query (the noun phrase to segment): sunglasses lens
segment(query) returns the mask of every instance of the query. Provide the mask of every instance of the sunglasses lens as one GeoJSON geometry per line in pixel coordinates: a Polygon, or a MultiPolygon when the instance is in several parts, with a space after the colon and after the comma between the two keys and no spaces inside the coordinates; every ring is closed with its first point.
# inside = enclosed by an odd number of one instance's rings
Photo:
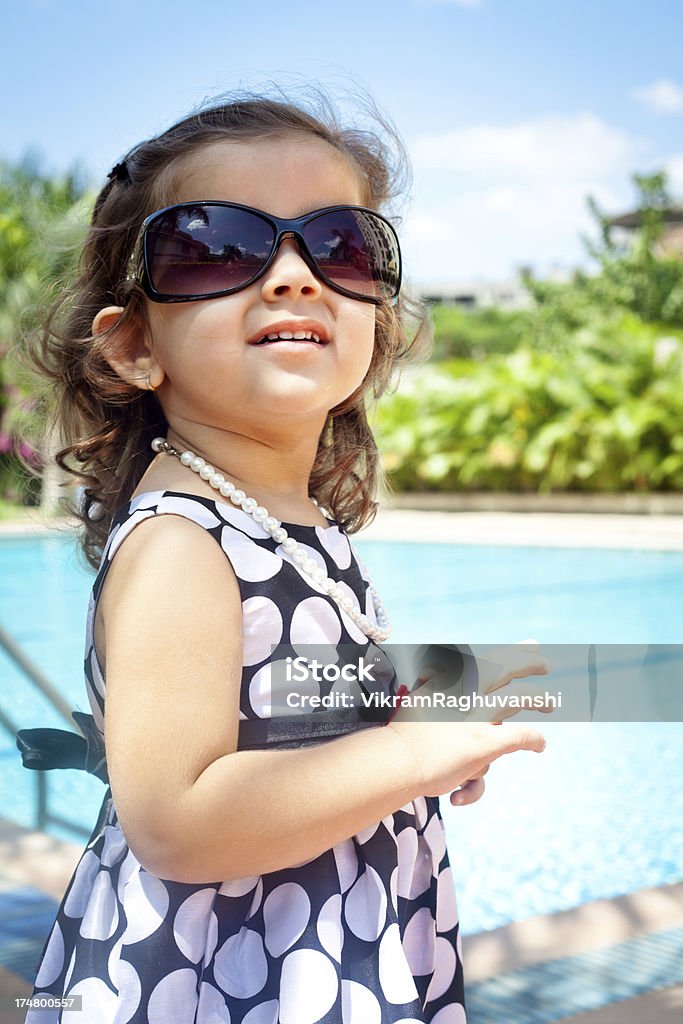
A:
{"type": "Polygon", "coordinates": [[[303,232],[306,243],[320,270],[330,281],[362,297],[389,300],[397,295],[400,278],[400,250],[394,232],[384,220],[367,211],[349,209],[324,213],[307,224],[303,232]]]}
{"type": "Polygon", "coordinates": [[[146,263],[150,282],[156,292],[173,297],[206,296],[245,285],[262,268],[272,248],[274,237],[273,227],[254,213],[237,209],[203,203],[178,207],[161,214],[148,225],[145,241],[146,263]]]}
{"type": "MultiPolygon", "coordinates": [[[[149,282],[157,296],[179,299],[201,298],[239,289],[257,277],[271,254],[275,239],[275,227],[256,212],[225,205],[197,203],[174,206],[152,218],[145,232],[145,263],[149,282]]],[[[342,208],[318,215],[303,227],[304,241],[323,279],[360,298],[389,301],[397,295],[400,281],[400,250],[394,231],[383,219],[369,211],[342,208]]]]}

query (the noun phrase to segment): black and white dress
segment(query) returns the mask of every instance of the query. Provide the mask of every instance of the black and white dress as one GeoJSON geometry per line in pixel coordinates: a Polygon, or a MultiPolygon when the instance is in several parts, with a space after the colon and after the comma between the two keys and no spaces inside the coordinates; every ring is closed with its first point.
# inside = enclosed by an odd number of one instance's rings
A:
{"type": "MultiPolygon", "coordinates": [[[[141,866],[128,846],[108,790],[109,801],[79,861],[41,955],[33,995],[82,995],[82,1010],[29,1010],[27,1024],[73,1021],[77,1024],[400,1024],[415,1021],[436,1024],[463,1024],[465,1017],[459,927],[454,887],[438,800],[421,797],[309,861],[262,875],[192,885],[158,878],[141,866]]],[[[98,729],[104,733],[105,681],[94,649],[94,621],[98,597],[115,553],[136,525],[153,515],[177,514],[195,521],[215,538],[230,560],[240,586],[243,610],[243,668],[239,733],[264,738],[275,718],[271,717],[270,672],[273,644],[369,644],[353,619],[301,571],[280,546],[249,514],[229,503],[163,489],[139,495],[116,512],[90,599],[86,629],[85,674],[88,698],[98,729]]],[[[285,523],[286,530],[369,617],[376,622],[368,585],[346,534],[333,520],[328,528],[285,523]]]]}

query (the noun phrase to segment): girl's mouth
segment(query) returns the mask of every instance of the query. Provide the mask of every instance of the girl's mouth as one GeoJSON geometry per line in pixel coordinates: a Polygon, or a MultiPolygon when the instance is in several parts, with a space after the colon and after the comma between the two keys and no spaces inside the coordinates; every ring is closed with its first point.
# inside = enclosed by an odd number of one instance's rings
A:
{"type": "Polygon", "coordinates": [[[294,341],[298,343],[302,343],[316,344],[321,346],[327,343],[312,331],[299,331],[295,332],[287,331],[283,331],[275,333],[269,333],[253,344],[259,345],[276,344],[283,341],[294,341]]]}

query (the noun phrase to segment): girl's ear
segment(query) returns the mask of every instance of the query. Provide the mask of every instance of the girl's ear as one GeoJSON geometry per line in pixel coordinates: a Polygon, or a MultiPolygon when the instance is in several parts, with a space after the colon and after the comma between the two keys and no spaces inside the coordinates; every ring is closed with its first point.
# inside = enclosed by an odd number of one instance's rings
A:
{"type": "Polygon", "coordinates": [[[165,373],[154,357],[145,340],[145,332],[142,326],[136,321],[117,327],[125,311],[125,306],[106,306],[98,312],[92,322],[92,335],[96,336],[106,332],[110,332],[101,354],[121,379],[143,390],[157,390],[163,379],[165,373]]]}

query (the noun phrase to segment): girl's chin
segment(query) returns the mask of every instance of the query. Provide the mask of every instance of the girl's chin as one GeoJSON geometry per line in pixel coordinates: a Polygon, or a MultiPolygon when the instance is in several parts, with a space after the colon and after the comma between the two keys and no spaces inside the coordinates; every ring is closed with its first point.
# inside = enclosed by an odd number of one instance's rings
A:
{"type": "Polygon", "coordinates": [[[337,405],[356,389],[358,384],[351,382],[346,388],[340,387],[340,379],[313,379],[304,375],[291,374],[284,377],[280,376],[278,380],[260,381],[258,385],[250,389],[252,397],[249,404],[267,416],[275,412],[298,414],[316,413],[324,407],[326,410],[337,405]]]}
{"type": "Polygon", "coordinates": [[[234,409],[240,420],[253,420],[259,424],[291,421],[299,421],[303,424],[307,422],[316,422],[325,418],[329,409],[340,403],[343,399],[334,393],[328,398],[330,392],[328,388],[320,387],[304,387],[287,389],[259,389],[254,391],[250,399],[240,402],[239,410],[234,409]]]}

